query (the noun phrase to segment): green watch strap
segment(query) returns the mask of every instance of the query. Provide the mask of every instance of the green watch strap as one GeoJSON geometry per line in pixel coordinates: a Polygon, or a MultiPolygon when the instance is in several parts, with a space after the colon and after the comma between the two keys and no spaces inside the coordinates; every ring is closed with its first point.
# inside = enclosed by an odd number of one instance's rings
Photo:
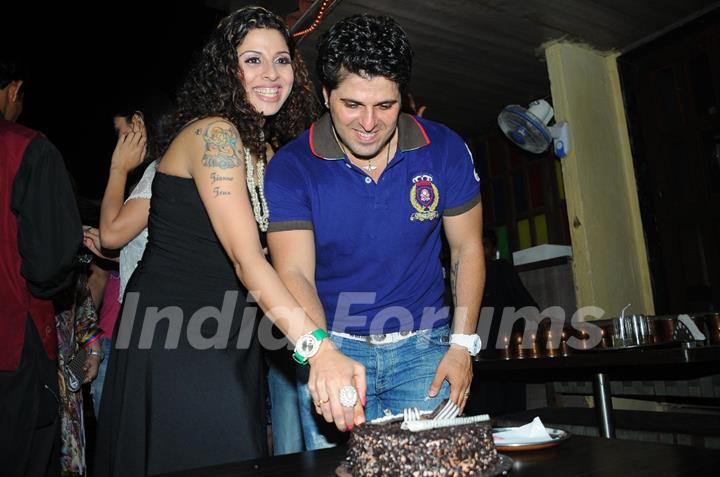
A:
{"type": "Polygon", "coordinates": [[[315,337],[318,341],[321,341],[326,338],[329,337],[329,333],[322,329],[319,328],[310,333],[310,334],[315,337]]]}
{"type": "MultiPolygon", "coordinates": [[[[319,343],[324,339],[329,337],[329,334],[324,330],[319,328],[310,333],[319,343]]],[[[306,365],[309,359],[304,357],[296,351],[292,355],[293,360],[302,365],[306,365]]]]}

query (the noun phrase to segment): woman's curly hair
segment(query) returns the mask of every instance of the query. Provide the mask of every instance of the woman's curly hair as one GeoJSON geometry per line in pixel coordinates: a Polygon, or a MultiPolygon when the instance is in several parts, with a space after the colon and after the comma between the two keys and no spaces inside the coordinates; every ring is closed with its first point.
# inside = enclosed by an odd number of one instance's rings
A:
{"type": "Polygon", "coordinates": [[[308,77],[307,69],[298,52],[294,41],[281,18],[262,7],[252,6],[239,9],[222,20],[212,34],[188,74],[178,93],[176,110],[162,128],[160,150],[163,154],[178,132],[189,122],[195,119],[216,116],[222,117],[231,122],[237,129],[244,146],[256,157],[265,159],[265,142],[269,142],[275,150],[304,131],[317,116],[318,106],[317,98],[308,77]],[[255,28],[274,29],[281,33],[288,46],[294,73],[294,82],[291,93],[277,114],[266,118],[249,103],[242,83],[237,53],[237,49],[248,33],[255,28]]]}

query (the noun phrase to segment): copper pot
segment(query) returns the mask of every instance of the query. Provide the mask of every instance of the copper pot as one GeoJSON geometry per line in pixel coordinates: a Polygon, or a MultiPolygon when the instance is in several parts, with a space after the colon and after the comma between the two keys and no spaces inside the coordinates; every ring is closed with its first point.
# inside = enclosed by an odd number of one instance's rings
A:
{"type": "Polygon", "coordinates": [[[651,318],[650,323],[650,332],[654,343],[660,343],[673,341],[673,337],[676,325],[676,315],[659,315],[651,318]]]}
{"type": "Polygon", "coordinates": [[[710,344],[715,345],[720,344],[720,313],[709,313],[704,316],[704,319],[707,331],[707,339],[710,344]]]}

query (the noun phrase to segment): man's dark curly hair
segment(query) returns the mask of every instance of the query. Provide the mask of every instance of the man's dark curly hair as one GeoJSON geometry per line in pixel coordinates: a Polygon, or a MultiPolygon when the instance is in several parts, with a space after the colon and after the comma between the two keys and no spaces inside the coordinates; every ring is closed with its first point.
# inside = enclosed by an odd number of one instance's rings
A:
{"type": "Polygon", "coordinates": [[[213,32],[188,74],[178,93],[176,110],[171,117],[162,127],[160,150],[163,154],[182,126],[195,119],[213,116],[222,117],[231,122],[238,130],[243,143],[256,157],[265,158],[265,141],[269,143],[276,149],[305,130],[316,117],[318,109],[317,99],[308,78],[308,73],[293,40],[281,18],[262,7],[252,6],[242,8],[224,18],[213,32]],[[248,33],[255,28],[274,29],[281,33],[287,44],[291,56],[294,75],[294,83],[290,95],[278,113],[272,117],[264,118],[248,101],[242,82],[237,53],[237,49],[248,33]],[[265,139],[261,139],[263,130],[265,139]]]}
{"type": "Polygon", "coordinates": [[[6,56],[0,56],[0,89],[3,89],[13,82],[13,81],[24,80],[25,76],[24,65],[17,59],[11,56],[6,57],[6,56]]]}
{"type": "Polygon", "coordinates": [[[359,14],[343,19],[324,34],[318,45],[317,74],[324,88],[329,92],[335,89],[342,80],[346,71],[367,78],[381,76],[397,83],[402,93],[406,91],[411,78],[413,52],[406,34],[395,20],[386,16],[373,16],[365,14],[359,14]]]}

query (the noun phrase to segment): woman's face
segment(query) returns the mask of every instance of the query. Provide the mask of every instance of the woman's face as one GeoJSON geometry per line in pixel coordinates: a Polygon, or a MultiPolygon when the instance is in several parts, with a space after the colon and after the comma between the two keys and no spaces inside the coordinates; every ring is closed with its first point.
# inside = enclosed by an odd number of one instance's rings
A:
{"type": "Polygon", "coordinates": [[[113,118],[114,128],[119,135],[128,133],[134,130],[139,132],[144,129],[144,122],[141,113],[137,112],[132,116],[131,121],[127,121],[126,117],[122,116],[116,116],[113,118]]]}
{"type": "Polygon", "coordinates": [[[128,122],[126,118],[121,116],[116,116],[113,121],[114,123],[114,127],[116,131],[119,135],[129,133],[132,129],[131,122],[128,122]]]}
{"type": "Polygon", "coordinates": [[[237,49],[238,59],[240,70],[239,75],[246,93],[248,101],[257,111],[265,116],[272,116],[280,110],[290,93],[293,85],[294,77],[289,49],[282,34],[278,30],[262,28],[255,28],[248,33],[237,49]]]}

